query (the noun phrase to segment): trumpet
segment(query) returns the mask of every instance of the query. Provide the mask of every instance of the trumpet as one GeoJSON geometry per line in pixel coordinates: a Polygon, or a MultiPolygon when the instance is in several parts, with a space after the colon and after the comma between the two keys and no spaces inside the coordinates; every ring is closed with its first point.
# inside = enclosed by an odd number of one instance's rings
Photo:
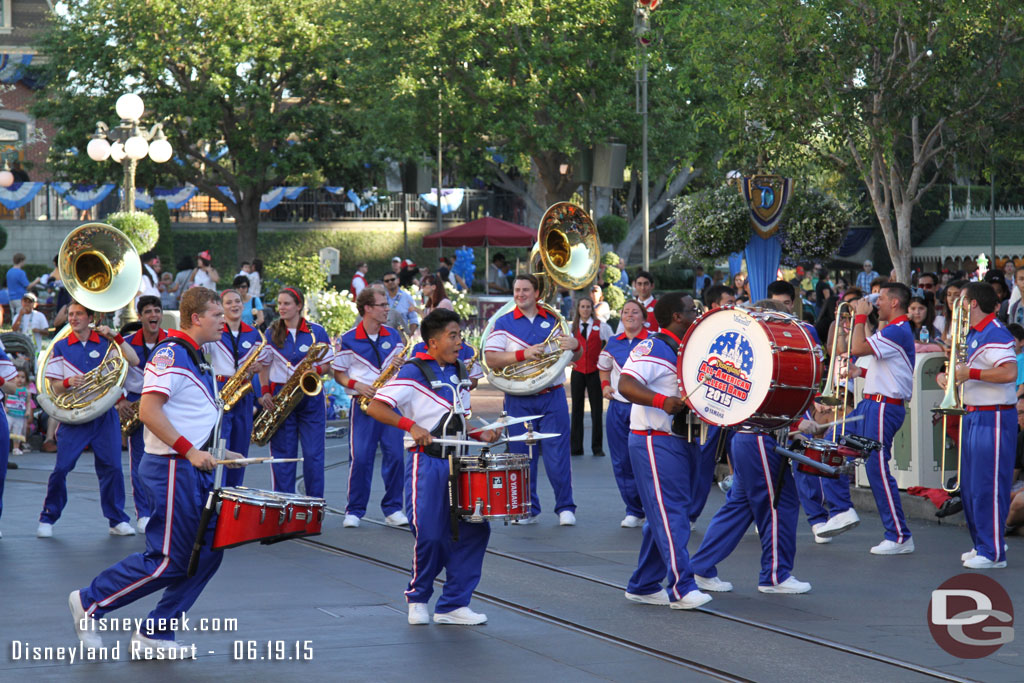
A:
{"type": "MultiPolygon", "coordinates": [[[[950,415],[959,416],[966,414],[963,404],[963,384],[958,385],[955,378],[956,366],[967,362],[967,336],[970,329],[968,304],[965,293],[961,293],[950,314],[949,355],[946,372],[947,376],[946,390],[940,405],[932,410],[933,413],[941,414],[943,419],[942,431],[943,445],[940,467],[943,477],[945,477],[948,446],[946,439],[947,420],[950,415]]],[[[945,480],[941,483],[943,490],[951,493],[959,488],[962,458],[963,420],[961,419],[959,426],[959,434],[957,448],[957,466],[956,487],[947,487],[945,480]]]]}

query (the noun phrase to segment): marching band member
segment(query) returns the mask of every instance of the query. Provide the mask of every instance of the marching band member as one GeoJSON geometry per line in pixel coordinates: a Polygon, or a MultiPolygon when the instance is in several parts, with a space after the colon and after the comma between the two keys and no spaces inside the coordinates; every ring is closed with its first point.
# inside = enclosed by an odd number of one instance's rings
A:
{"type": "MultiPolygon", "coordinates": [[[[634,280],[633,286],[635,298],[641,303],[645,310],[646,318],[644,325],[651,333],[658,331],[658,323],[655,316],[654,311],[657,301],[652,293],[653,285],[653,277],[648,271],[640,270],[634,280]]],[[[615,334],[620,334],[624,331],[621,319],[615,334]]]]}
{"type": "MultiPolygon", "coordinates": [[[[544,457],[546,472],[555,494],[555,511],[559,516],[559,525],[575,526],[575,504],[573,500],[569,439],[570,424],[563,378],[558,377],[547,387],[532,395],[522,396],[506,394],[503,408],[510,417],[543,415],[533,426],[534,431],[555,433],[560,436],[547,439],[535,446],[531,466],[531,517],[514,524],[533,524],[541,511],[537,488],[538,464],[540,457],[544,457]]],[[[528,274],[519,274],[513,280],[513,297],[517,307],[496,320],[491,333],[484,343],[485,358],[489,369],[498,370],[514,363],[539,358],[548,352],[543,343],[557,323],[550,313],[537,305],[540,290],[537,278],[528,274]]],[[[555,338],[559,350],[574,350],[576,360],[580,354],[578,340],[567,334],[555,338]]],[[[509,425],[509,433],[514,436],[526,432],[526,424],[509,425]]],[[[514,453],[528,453],[524,442],[515,442],[508,450],[514,453]]]]}
{"type": "MultiPolygon", "coordinates": [[[[762,547],[758,587],[759,592],[771,594],[799,594],[811,590],[811,584],[797,580],[791,573],[796,549],[796,530],[799,513],[799,502],[791,471],[786,460],[775,452],[777,444],[772,432],[753,428],[736,433],[731,446],[734,479],[724,504],[714,515],[702,542],[691,562],[697,586],[703,590],[725,592],[733,590],[732,584],[717,577],[717,567],[736,547],[752,521],[756,523],[762,547]]],[[[757,303],[757,307],[782,310],[782,305],[767,299],[757,303]]]]}
{"type": "MultiPolygon", "coordinates": [[[[167,332],[160,327],[162,320],[162,305],[159,297],[151,295],[139,296],[135,305],[142,327],[125,338],[126,342],[131,345],[140,361],[138,365],[129,368],[124,385],[125,399],[118,402],[117,407],[120,419],[127,419],[132,412],[132,406],[141,399],[145,366],[154,347],[167,336],[167,332]]],[[[140,427],[129,435],[128,442],[130,460],[132,491],[136,509],[138,532],[144,533],[151,515],[153,504],[139,474],[139,468],[144,452],[143,431],[140,427]]]]}
{"type": "MultiPolygon", "coordinates": [[[[484,377],[482,366],[474,356],[476,355],[472,347],[467,343],[463,343],[458,352],[458,360],[462,361],[466,366],[468,377],[471,383],[470,390],[475,389],[480,379],[484,377]]],[[[428,353],[426,342],[420,341],[412,349],[411,355],[414,356],[419,353],[428,353]]]]}
{"type": "MultiPolygon", "coordinates": [[[[219,393],[223,387],[258,348],[263,339],[258,330],[241,321],[243,306],[240,294],[232,288],[219,293],[225,321],[219,340],[204,346],[204,352],[208,352],[216,379],[215,390],[219,393]]],[[[255,400],[254,390],[247,392],[232,408],[223,415],[220,435],[224,440],[228,449],[247,458],[249,450],[253,425],[253,411],[255,400]]],[[[243,485],[245,467],[227,469],[224,473],[222,485],[230,487],[243,485]]],[[[268,346],[264,347],[256,361],[257,367],[263,368],[263,376],[259,381],[260,387],[267,383],[266,370],[270,354],[268,346]]]]}
{"type": "MultiPolygon", "coordinates": [[[[863,420],[854,426],[854,432],[884,444],[881,451],[872,453],[865,463],[866,471],[885,531],[884,540],[870,549],[872,554],[883,555],[907,554],[914,551],[914,543],[904,517],[897,484],[889,469],[893,437],[902,425],[906,414],[905,403],[912,395],[915,354],[914,338],[906,313],[910,297],[910,290],[902,283],[884,283],[881,287],[877,301],[878,320],[889,323],[868,338],[864,327],[873,305],[865,298],[855,303],[855,316],[852,333],[852,356],[872,358],[866,377],[863,399],[854,410],[851,416],[863,416],[863,420]]],[[[844,513],[834,515],[816,534],[821,536],[834,536],[858,524],[860,519],[851,505],[844,513]]],[[[853,364],[849,371],[850,378],[863,374],[863,370],[853,364]]],[[[846,506],[849,496],[848,490],[841,503],[846,506]]]]}
{"type": "MultiPolygon", "coordinates": [[[[703,445],[699,445],[699,457],[695,476],[692,481],[692,494],[689,515],[692,529],[704,509],[714,477],[716,465],[724,454],[728,453],[729,446],[734,435],[734,431],[715,425],[706,425],[706,438],[703,445]]],[[[716,285],[709,288],[706,294],[709,310],[734,305],[736,299],[734,290],[726,285],[716,285]]]]}
{"type": "MultiPolygon", "coordinates": [[[[263,387],[259,402],[265,410],[272,410],[274,403],[273,396],[290,377],[296,365],[302,362],[313,344],[326,343],[329,349],[326,356],[314,367],[319,375],[329,369],[334,355],[333,346],[324,328],[318,324],[309,322],[303,317],[304,297],[295,287],[286,287],[279,292],[277,299],[279,319],[271,325],[267,346],[269,353],[264,363],[268,368],[269,387],[263,387]]],[[[325,400],[322,391],[313,396],[303,396],[297,405],[271,437],[270,450],[272,458],[296,458],[301,443],[303,458],[302,463],[306,494],[313,497],[323,497],[326,417],[325,400]]],[[[294,494],[296,483],[296,462],[272,463],[272,477],[274,490],[294,494]]]]}
{"type": "MultiPolygon", "coordinates": [[[[406,469],[405,483],[409,494],[408,505],[415,542],[411,579],[405,592],[408,603],[408,622],[413,625],[426,624],[430,618],[427,604],[433,592],[434,581],[443,569],[447,577],[433,617],[434,623],[473,625],[486,623],[486,615],[474,612],[468,605],[481,576],[483,559],[490,533],[489,523],[458,522],[458,540],[453,541],[448,494],[449,466],[444,448],[432,442],[432,435],[461,434],[469,414],[470,402],[469,389],[460,385],[460,380],[468,377],[458,356],[461,343],[460,317],[451,310],[437,309],[423,319],[421,329],[427,348],[401,367],[397,376],[378,390],[367,412],[369,416],[393,429],[407,430],[415,441],[406,469]],[[438,380],[445,386],[433,387],[433,380],[438,380]],[[453,410],[451,421],[445,433],[445,424],[453,410]]],[[[492,442],[498,438],[498,432],[489,430],[474,436],[482,441],[492,442]]]]}
{"type": "MultiPolygon", "coordinates": [[[[382,452],[381,475],[386,486],[381,505],[387,524],[402,527],[409,522],[403,510],[403,462],[402,432],[366,416],[354,400],[350,413],[349,445],[350,457],[347,506],[343,526],[350,528],[358,527],[365,514],[370,492],[376,453],[379,445],[382,452]]],[[[341,336],[339,351],[334,360],[333,369],[336,381],[352,393],[354,399],[362,397],[373,398],[375,394],[374,384],[383,372],[393,364],[400,364],[405,345],[398,331],[384,324],[389,314],[389,304],[384,291],[379,286],[370,286],[362,291],[356,301],[357,311],[363,317],[356,327],[341,336]]]]}
{"type": "MultiPolygon", "coordinates": [[[[95,458],[95,468],[100,484],[101,508],[110,525],[110,534],[127,536],[136,534],[124,511],[125,495],[121,459],[121,434],[117,410],[113,406],[109,411],[83,424],[61,424],[58,428],[57,454],[55,467],[49,478],[46,495],[37,530],[37,537],[46,538],[53,536],[53,525],[59,519],[67,501],[66,476],[74,467],[85,447],[91,445],[95,458]]],[[[60,395],[82,383],[84,374],[100,366],[112,342],[118,345],[129,365],[138,365],[138,359],[132,346],[104,325],[89,329],[92,311],[73,301],[68,307],[68,319],[72,329],[66,337],[55,341],[45,372],[51,393],[60,395]]]]}
{"type": "Polygon", "coordinates": [[[677,364],[680,340],[695,318],[696,308],[691,297],[679,292],[665,294],[658,302],[655,309],[660,331],[637,344],[630,353],[619,379],[618,390],[632,405],[628,443],[630,459],[644,509],[650,516],[644,526],[638,567],[631,577],[625,595],[628,600],[645,604],[668,605],[674,609],[693,609],[711,600],[711,596],[701,592],[695,583],[686,546],[690,536],[689,509],[692,493],[691,486],[697,459],[696,447],[672,431],[672,415],[683,412],[685,405],[680,395],[677,364]],[[667,593],[661,584],[667,575],[669,583],[667,593]]]}
{"type": "MultiPolygon", "coordinates": [[[[811,528],[816,544],[829,544],[833,538],[818,535],[830,517],[840,512],[841,503],[834,502],[832,491],[835,486],[849,488],[849,480],[847,474],[840,474],[837,479],[833,479],[809,474],[799,469],[798,463],[792,462],[793,476],[801,506],[804,510],[811,528]]],[[[798,431],[810,438],[821,438],[830,442],[835,442],[840,426],[835,424],[828,428],[821,426],[841,418],[841,411],[852,409],[853,399],[853,392],[843,392],[850,405],[843,407],[833,407],[818,403],[813,404],[813,412],[808,411],[798,425],[798,431]]]]}
{"type": "MultiPolygon", "coordinates": [[[[218,340],[223,326],[222,310],[215,292],[200,286],[185,291],[180,302],[182,331],[172,330],[151,354],[146,368],[140,413],[144,426],[145,451],[139,473],[153,495],[152,517],[146,531],[146,552],[134,553],[100,573],[88,587],[70,592],[69,604],[78,637],[86,647],[102,648],[102,637],[85,619],[96,619],[163,588],[167,588],[145,623],[131,637],[133,657],[172,653],[182,657],[195,646],[175,642],[172,624],[190,609],[221,563],[223,552],[211,550],[213,522],[207,534],[195,575],[189,579],[187,570],[207,494],[213,485],[214,456],[200,446],[208,440],[218,417],[209,367],[201,363],[200,346],[218,340]]],[[[76,315],[80,307],[72,305],[72,315],[76,315]]]]}
{"type": "MultiPolygon", "coordinates": [[[[3,507],[3,492],[10,452],[9,428],[5,412],[0,410],[0,515],[2,515],[3,507]]],[[[2,342],[0,342],[0,393],[12,393],[16,390],[12,382],[18,372],[6,353],[2,342]]]]}
{"type": "MultiPolygon", "coordinates": [[[[1009,507],[1016,446],[1016,391],[1017,364],[1012,334],[997,319],[998,299],[992,285],[972,281],[964,287],[965,301],[969,309],[970,330],[967,335],[968,362],[955,367],[955,382],[963,384],[963,403],[968,413],[962,417],[963,429],[960,480],[961,500],[974,548],[962,556],[963,566],[972,569],[994,569],[1007,567],[1004,533],[1009,507]]],[[[937,376],[940,386],[945,388],[948,378],[944,373],[937,376]]]]}
{"type": "Polygon", "coordinates": [[[617,390],[622,369],[628,359],[630,353],[637,344],[648,338],[648,332],[643,325],[646,315],[644,307],[638,301],[631,299],[624,304],[620,313],[624,332],[611,338],[601,352],[597,365],[600,374],[603,396],[609,400],[606,423],[607,435],[613,473],[626,510],[626,515],[619,525],[624,528],[634,528],[642,526],[644,519],[644,510],[629,456],[628,445],[631,403],[617,390]]]}
{"type": "Polygon", "coordinates": [[[572,402],[570,440],[571,455],[583,456],[584,420],[584,395],[589,397],[592,432],[591,437],[591,451],[593,456],[604,456],[602,426],[603,398],[598,371],[598,359],[603,346],[611,336],[611,327],[594,317],[594,304],[590,298],[583,297],[576,302],[576,312],[571,330],[580,347],[581,354],[570,375],[570,387],[572,402]]]}

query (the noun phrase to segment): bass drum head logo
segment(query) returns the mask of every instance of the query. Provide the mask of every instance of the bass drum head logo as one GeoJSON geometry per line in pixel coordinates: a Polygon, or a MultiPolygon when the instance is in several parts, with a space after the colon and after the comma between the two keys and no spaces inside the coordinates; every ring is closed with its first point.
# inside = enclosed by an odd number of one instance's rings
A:
{"type": "Polygon", "coordinates": [[[964,573],[950,578],[932,593],[927,612],[927,618],[929,629],[936,643],[944,650],[955,657],[963,659],[977,659],[993,654],[1004,644],[1014,640],[1014,616],[1012,603],[1009,594],[997,581],[985,575],[964,573]]]}
{"type": "Polygon", "coordinates": [[[733,310],[721,310],[712,312],[696,322],[687,335],[679,365],[679,372],[685,393],[692,408],[708,422],[721,425],[736,425],[749,419],[763,402],[771,387],[773,357],[768,336],[755,319],[745,312],[733,310]]]}

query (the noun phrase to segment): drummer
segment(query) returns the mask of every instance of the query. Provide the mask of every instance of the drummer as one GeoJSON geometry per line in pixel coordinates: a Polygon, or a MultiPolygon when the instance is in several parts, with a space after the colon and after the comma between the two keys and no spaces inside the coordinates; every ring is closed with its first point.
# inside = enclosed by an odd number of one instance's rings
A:
{"type": "MultiPolygon", "coordinates": [[[[470,523],[460,519],[456,530],[452,528],[449,503],[449,462],[442,446],[432,443],[434,435],[465,435],[465,423],[470,413],[469,381],[465,366],[458,358],[462,346],[460,317],[451,310],[436,309],[423,319],[420,329],[426,344],[426,352],[419,352],[403,365],[397,376],[377,391],[366,413],[387,426],[396,426],[409,433],[415,443],[406,467],[407,509],[415,541],[411,578],[405,593],[408,604],[408,622],[414,626],[430,622],[428,604],[436,577],[444,570],[446,578],[432,621],[439,624],[479,625],[487,621],[486,615],[473,611],[468,605],[481,576],[483,559],[490,533],[489,523],[470,523]],[[457,541],[452,538],[453,530],[457,532],[457,541]]],[[[481,441],[492,442],[499,437],[499,431],[486,430],[471,435],[481,441]]]]}

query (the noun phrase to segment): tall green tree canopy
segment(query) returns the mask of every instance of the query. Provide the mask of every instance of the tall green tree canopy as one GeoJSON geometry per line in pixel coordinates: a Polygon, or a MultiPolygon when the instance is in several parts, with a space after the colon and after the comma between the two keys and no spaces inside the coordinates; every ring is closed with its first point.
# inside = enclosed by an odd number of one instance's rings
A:
{"type": "Polygon", "coordinates": [[[952,3],[941,0],[767,0],[753,5],[735,0],[694,0],[665,5],[665,29],[686,36],[689,71],[678,80],[682,93],[696,86],[714,87],[728,106],[704,120],[718,130],[731,132],[732,149],[751,161],[761,155],[771,167],[773,160],[803,155],[839,169],[854,169],[866,187],[900,281],[909,282],[911,212],[942,171],[954,151],[970,145],[975,131],[1018,113],[1024,17],[1016,0],[968,0],[952,3]]]}
{"type": "Polygon", "coordinates": [[[36,115],[50,119],[57,131],[49,160],[57,175],[74,181],[117,177],[119,166],[94,163],[85,154],[65,155],[68,148],[83,149],[98,119],[113,123],[115,98],[127,91],[138,93],[146,103],[145,123],[163,122],[177,158],[155,169],[153,163],[140,163],[140,179],[145,183],[152,173],[165,173],[181,184],[187,182],[223,202],[238,226],[238,257],[248,260],[255,256],[260,196],[270,188],[299,175],[346,164],[342,141],[348,137],[344,113],[344,26],[334,0],[189,0],[67,0],[65,12],[53,16],[51,29],[41,41],[47,87],[35,109],[36,115]],[[214,159],[216,152],[226,147],[227,155],[214,159]],[[226,185],[233,197],[219,190],[226,185]]]}

